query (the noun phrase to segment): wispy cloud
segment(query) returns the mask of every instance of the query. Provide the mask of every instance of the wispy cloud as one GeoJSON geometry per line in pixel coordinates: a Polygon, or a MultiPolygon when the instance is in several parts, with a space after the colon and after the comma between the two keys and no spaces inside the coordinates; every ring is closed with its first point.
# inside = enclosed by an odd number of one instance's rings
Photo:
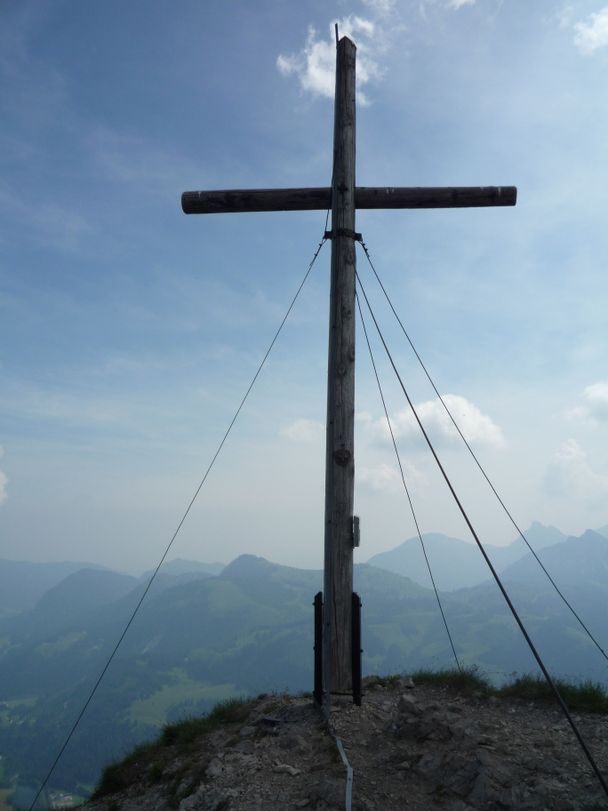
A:
{"type": "Polygon", "coordinates": [[[571,416],[586,418],[591,418],[599,423],[608,422],[608,382],[601,381],[586,387],[583,392],[583,405],[576,407],[570,412],[571,416]]]}
{"type": "Polygon", "coordinates": [[[596,505],[608,496],[608,477],[594,471],[590,465],[586,451],[573,439],[567,439],[556,452],[547,469],[545,480],[545,485],[549,494],[557,498],[562,498],[566,496],[570,499],[581,501],[591,506],[596,505]]]}
{"type": "MultiPolygon", "coordinates": [[[[391,466],[385,463],[381,463],[376,465],[356,467],[356,478],[358,483],[371,489],[378,492],[396,493],[403,490],[403,485],[399,471],[395,465],[391,466]]],[[[407,485],[425,482],[426,480],[423,474],[411,463],[404,464],[404,472],[407,485]]]]}
{"type": "Polygon", "coordinates": [[[587,20],[579,22],[574,25],[575,34],[574,39],[575,44],[583,54],[590,55],[602,48],[608,46],[608,6],[604,6],[600,11],[590,14],[587,20]]]}
{"type": "Polygon", "coordinates": [[[300,418],[288,424],[283,426],[279,429],[279,434],[293,442],[305,444],[315,444],[322,440],[324,435],[324,427],[320,422],[304,418],[300,418]]]}
{"type": "Polygon", "coordinates": [[[551,19],[555,20],[561,29],[567,29],[571,27],[575,11],[574,8],[570,3],[556,10],[551,19]]]}
{"type": "Polygon", "coordinates": [[[471,5],[475,4],[476,0],[448,0],[448,7],[455,9],[459,9],[464,6],[471,5]]]}
{"type": "Polygon", "coordinates": [[[323,38],[313,27],[309,27],[305,46],[297,53],[288,55],[280,54],[276,62],[278,70],[285,76],[296,76],[302,89],[314,96],[333,98],[335,87],[335,25],[337,21],[340,36],[349,36],[357,45],[358,50],[357,67],[357,97],[359,102],[364,105],[369,103],[369,98],[363,89],[366,85],[380,79],[383,73],[379,60],[383,47],[380,43],[383,37],[381,20],[392,12],[393,4],[385,1],[371,0],[365,4],[375,13],[377,20],[356,15],[350,15],[340,20],[335,20],[329,25],[327,38],[323,38]]]}
{"type": "Polygon", "coordinates": [[[371,10],[376,16],[385,16],[391,14],[395,10],[396,4],[396,0],[362,0],[363,4],[371,10]]]}
{"type": "Polygon", "coordinates": [[[418,13],[426,20],[426,11],[432,7],[441,9],[442,8],[446,8],[458,10],[466,6],[471,6],[476,4],[477,0],[419,0],[418,7],[418,13]]]}
{"type": "MultiPolygon", "coordinates": [[[[502,429],[487,415],[482,413],[478,407],[461,395],[445,394],[443,399],[468,442],[474,445],[501,448],[506,445],[502,429]]],[[[415,406],[422,423],[431,436],[447,444],[453,444],[459,440],[458,434],[439,399],[435,399],[420,403],[415,406]]],[[[420,430],[410,409],[406,408],[391,416],[391,422],[396,439],[420,442],[420,430]]],[[[372,421],[372,430],[376,437],[386,441],[391,440],[385,417],[372,421]]]]}

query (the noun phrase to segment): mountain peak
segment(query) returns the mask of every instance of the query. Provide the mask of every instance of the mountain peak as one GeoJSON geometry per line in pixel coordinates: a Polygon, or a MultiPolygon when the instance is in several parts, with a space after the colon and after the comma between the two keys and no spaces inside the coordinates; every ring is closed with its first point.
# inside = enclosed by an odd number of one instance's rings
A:
{"type": "Polygon", "coordinates": [[[607,538],[595,530],[587,529],[577,540],[595,544],[601,544],[605,545],[607,541],[607,538]]]}
{"type": "Polygon", "coordinates": [[[276,564],[270,562],[264,558],[249,554],[242,554],[236,558],[225,567],[221,574],[221,578],[232,579],[248,579],[263,576],[267,576],[272,570],[276,568],[276,564]]]}

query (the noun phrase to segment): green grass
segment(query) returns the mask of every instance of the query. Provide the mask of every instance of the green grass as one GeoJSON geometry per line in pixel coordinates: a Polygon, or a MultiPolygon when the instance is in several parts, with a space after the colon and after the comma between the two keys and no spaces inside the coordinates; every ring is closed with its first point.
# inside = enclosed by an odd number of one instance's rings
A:
{"type": "Polygon", "coordinates": [[[415,684],[431,684],[447,686],[469,694],[476,692],[485,695],[490,695],[493,691],[491,684],[476,667],[471,667],[460,670],[456,668],[440,670],[428,670],[422,669],[410,674],[415,684]]]}
{"type": "Polygon", "coordinates": [[[92,799],[96,799],[125,789],[131,784],[131,779],[130,774],[140,763],[152,760],[158,748],[154,743],[137,746],[125,759],[110,764],[104,769],[99,783],[92,795],[92,799]]]}
{"type": "MultiPolygon", "coordinates": [[[[234,698],[219,702],[207,715],[164,725],[156,740],[138,747],[124,759],[107,766],[91,798],[96,799],[125,789],[138,780],[144,779],[151,783],[162,779],[165,767],[178,754],[183,757],[194,751],[200,751],[199,738],[225,726],[244,723],[250,715],[254,700],[234,698]]],[[[423,669],[411,673],[414,684],[444,686],[464,694],[484,698],[494,697],[532,701],[555,702],[555,696],[543,677],[528,675],[518,676],[502,687],[496,689],[477,667],[470,667],[462,670],[454,669],[435,670],[423,669]]],[[[587,681],[577,684],[563,680],[555,680],[556,685],[570,710],[608,714],[608,690],[598,683],[587,681]]],[[[385,687],[397,687],[402,675],[373,676],[364,679],[364,686],[368,688],[378,685],[385,687]]]]}
{"type": "Polygon", "coordinates": [[[91,798],[96,799],[123,790],[144,776],[150,782],[156,782],[162,779],[164,769],[170,758],[176,755],[175,749],[181,755],[187,754],[197,740],[202,736],[210,733],[221,727],[232,724],[241,724],[248,718],[252,704],[251,700],[237,699],[230,699],[218,703],[209,714],[198,718],[190,718],[164,726],[159,736],[153,741],[138,747],[121,761],[110,764],[104,769],[99,783],[91,798]]]}
{"type": "MultiPolygon", "coordinates": [[[[600,714],[608,714],[608,692],[602,685],[589,680],[576,684],[559,679],[553,679],[569,710],[592,712],[600,714]]],[[[532,701],[539,701],[556,702],[555,694],[544,678],[540,676],[525,675],[516,678],[515,680],[496,691],[497,695],[508,697],[515,697],[532,701]]]]}
{"type": "Polygon", "coordinates": [[[3,702],[8,708],[13,709],[20,707],[25,707],[30,708],[36,705],[38,698],[36,697],[27,697],[29,698],[16,699],[3,702]]]}
{"type": "Polygon", "coordinates": [[[196,701],[208,700],[213,701],[221,701],[235,697],[239,692],[234,684],[206,684],[190,679],[184,670],[175,667],[171,672],[172,683],[165,685],[148,697],[133,702],[128,710],[128,718],[135,723],[160,727],[166,722],[168,711],[175,705],[187,700],[196,701]]]}
{"type": "MultiPolygon", "coordinates": [[[[542,675],[525,675],[517,676],[510,682],[499,688],[495,688],[477,668],[465,668],[462,672],[456,669],[434,670],[420,670],[411,674],[415,684],[430,684],[446,686],[468,694],[477,693],[487,697],[492,696],[525,700],[557,703],[555,694],[542,675]]],[[[560,679],[553,680],[568,708],[572,711],[579,711],[608,714],[608,690],[600,684],[587,680],[579,683],[575,683],[560,679]]]]}
{"type": "Polygon", "coordinates": [[[190,718],[171,724],[165,725],[158,740],[160,744],[165,746],[174,745],[180,747],[187,746],[200,736],[212,732],[222,726],[233,723],[242,723],[248,717],[252,702],[240,699],[230,699],[218,703],[209,714],[199,718],[190,718]]]}
{"type": "Polygon", "coordinates": [[[12,811],[12,807],[7,804],[7,800],[8,796],[12,794],[14,790],[13,788],[2,788],[0,791],[0,811],[12,811]]]}
{"type": "Polygon", "coordinates": [[[36,652],[45,657],[53,656],[64,652],[74,645],[83,640],[87,635],[86,631],[74,631],[64,635],[53,642],[44,642],[37,646],[36,652]]]}

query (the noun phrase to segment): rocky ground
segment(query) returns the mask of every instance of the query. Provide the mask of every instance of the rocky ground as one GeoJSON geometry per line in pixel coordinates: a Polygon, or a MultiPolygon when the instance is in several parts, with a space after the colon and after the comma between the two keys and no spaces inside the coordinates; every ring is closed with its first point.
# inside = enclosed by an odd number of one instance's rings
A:
{"type": "MultiPolygon", "coordinates": [[[[353,770],[352,811],[416,811],[576,811],[608,808],[608,801],[561,712],[553,706],[474,693],[469,695],[438,685],[415,685],[407,678],[368,683],[361,708],[342,701],[331,711],[332,729],[341,740],[353,770]]],[[[284,809],[337,810],[346,808],[346,772],[334,739],[309,698],[270,695],[253,701],[247,718],[200,737],[186,754],[170,747],[131,765],[127,788],[87,804],[88,811],[143,811],[171,809],[182,811],[280,811],[284,809]]],[[[601,770],[608,775],[608,717],[579,712],[574,716],[601,770]]]]}

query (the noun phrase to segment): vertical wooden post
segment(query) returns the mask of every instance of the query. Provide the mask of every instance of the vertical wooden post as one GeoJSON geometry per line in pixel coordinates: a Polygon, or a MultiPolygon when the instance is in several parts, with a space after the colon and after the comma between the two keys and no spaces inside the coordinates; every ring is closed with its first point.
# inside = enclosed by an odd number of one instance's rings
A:
{"type": "Polygon", "coordinates": [[[323,645],[324,692],[328,708],[330,703],[330,693],[351,692],[353,559],[352,526],[354,491],[354,455],[355,325],[355,134],[355,73],[356,47],[350,39],[343,37],[337,47],[332,194],[332,243],[326,449],[323,645]]]}

